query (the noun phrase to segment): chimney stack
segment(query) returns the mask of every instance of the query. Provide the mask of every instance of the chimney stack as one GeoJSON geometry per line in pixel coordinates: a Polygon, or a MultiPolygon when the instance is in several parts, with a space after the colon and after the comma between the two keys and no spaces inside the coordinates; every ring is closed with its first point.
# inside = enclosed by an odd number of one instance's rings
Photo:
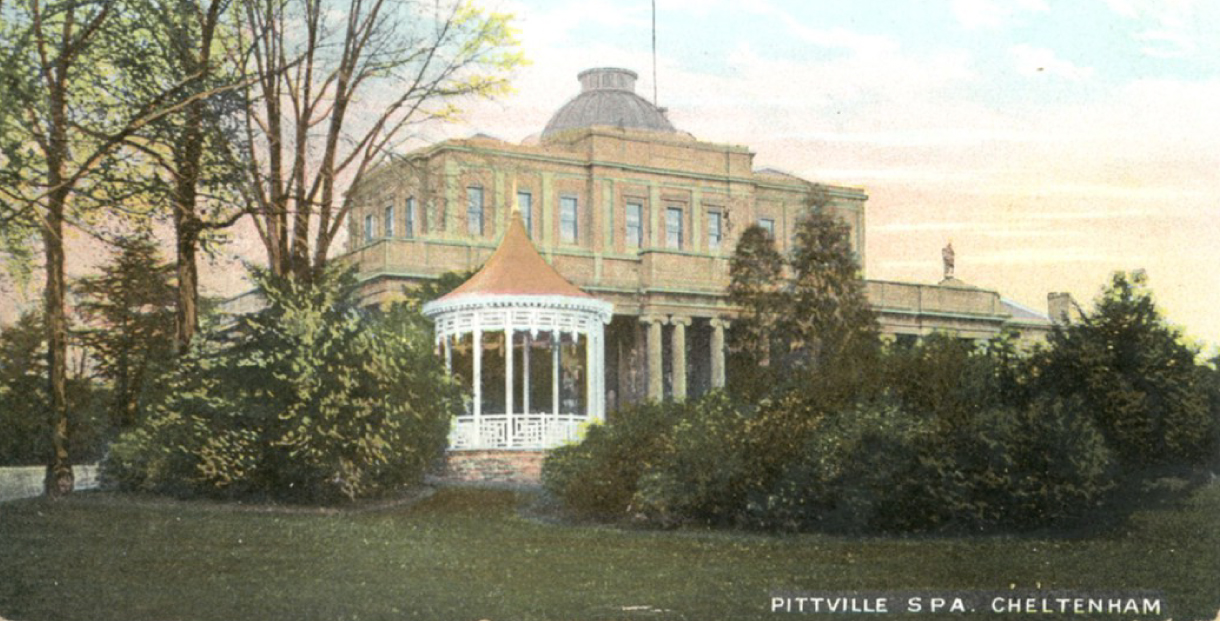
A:
{"type": "Polygon", "coordinates": [[[1048,295],[1048,314],[1053,324],[1063,326],[1070,325],[1072,317],[1073,301],[1070,293],[1062,292],[1050,292],[1048,295]]]}

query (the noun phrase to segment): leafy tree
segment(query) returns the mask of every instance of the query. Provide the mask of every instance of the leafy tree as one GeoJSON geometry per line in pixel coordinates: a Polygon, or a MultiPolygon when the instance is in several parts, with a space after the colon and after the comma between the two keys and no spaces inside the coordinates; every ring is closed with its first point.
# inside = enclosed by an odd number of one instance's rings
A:
{"type": "Polygon", "coordinates": [[[450,419],[460,408],[460,389],[448,379],[434,352],[430,325],[418,312],[400,303],[383,314],[359,309],[354,278],[328,272],[312,283],[266,276],[260,280],[269,306],[261,312],[245,319],[226,343],[200,343],[180,360],[181,368],[170,380],[170,391],[147,420],[115,442],[104,468],[105,476],[127,488],[177,493],[268,497],[297,502],[324,503],[377,495],[419,480],[443,449],[450,419]]]}
{"type": "Polygon", "coordinates": [[[414,138],[413,129],[428,121],[453,117],[462,98],[495,96],[508,91],[507,74],[523,63],[508,15],[484,12],[464,1],[420,3],[403,0],[288,0],[284,2],[242,1],[240,43],[251,50],[241,71],[255,78],[245,94],[246,153],[252,158],[246,185],[248,205],[265,248],[271,273],[309,279],[319,274],[326,265],[331,244],[343,226],[354,199],[345,186],[358,183],[367,171],[403,142],[414,138]]]}
{"type": "Polygon", "coordinates": [[[758,226],[748,228],[740,239],[730,263],[729,299],[740,310],[731,334],[732,370],[734,393],[749,398],[768,388],[775,388],[792,381],[806,381],[817,373],[847,365],[847,375],[862,376],[879,349],[876,319],[866,295],[858,263],[850,241],[850,227],[828,211],[829,198],[823,187],[811,186],[806,212],[797,223],[792,251],[786,258],[778,252],[770,235],[758,226]]]}
{"type": "Polygon", "coordinates": [[[730,302],[740,310],[729,333],[729,345],[730,353],[728,375],[735,394],[753,395],[772,383],[769,378],[774,372],[770,367],[773,352],[779,351],[783,338],[778,332],[786,307],[787,300],[782,291],[784,260],[776,248],[774,238],[759,225],[752,225],[742,233],[730,262],[730,282],[727,291],[730,302]]]}
{"type": "Polygon", "coordinates": [[[812,193],[810,212],[803,216],[796,226],[794,246],[789,262],[792,275],[789,312],[785,316],[791,327],[786,331],[791,339],[789,351],[794,353],[797,361],[818,369],[824,368],[831,362],[840,363],[861,355],[878,345],[876,316],[867,298],[857,259],[850,242],[850,226],[827,211],[823,190],[812,193]]]}
{"type": "Polygon", "coordinates": [[[103,266],[101,275],[80,280],[76,286],[81,297],[77,307],[92,328],[81,335],[94,352],[100,374],[112,382],[111,424],[120,429],[131,428],[139,420],[142,401],[149,383],[168,363],[174,336],[174,315],[175,289],[170,281],[172,268],[161,263],[156,245],[148,235],[124,238],[120,243],[120,251],[112,263],[103,266]]]}
{"type": "Polygon", "coordinates": [[[1049,338],[1050,347],[1036,359],[1036,387],[1041,393],[1080,400],[1123,465],[1136,470],[1150,466],[1199,464],[1215,457],[1217,413],[1210,404],[1207,381],[1209,369],[1195,362],[1199,353],[1182,342],[1180,331],[1168,325],[1156,307],[1142,271],[1132,274],[1116,273],[1096,301],[1094,309],[1072,325],[1056,329],[1049,338]]]}
{"type": "Polygon", "coordinates": [[[236,61],[241,55],[232,34],[236,0],[208,0],[204,2],[157,2],[158,9],[150,13],[149,43],[155,50],[150,59],[150,78],[130,84],[129,88],[153,91],[174,84],[193,98],[184,107],[149,124],[145,131],[128,139],[128,144],[143,156],[153,174],[141,176],[147,188],[147,199],[161,207],[170,215],[175,236],[177,294],[174,344],[177,351],[185,351],[199,326],[198,254],[216,233],[236,223],[246,212],[240,207],[246,157],[231,146],[241,144],[239,115],[242,99],[237,89],[245,84],[236,61]]]}
{"type": "MultiPolygon", "coordinates": [[[[21,315],[15,323],[0,330],[0,431],[0,465],[33,465],[45,463],[51,448],[46,426],[48,404],[46,343],[44,325],[39,312],[28,312],[21,315]]],[[[105,400],[87,374],[87,362],[82,351],[74,347],[76,364],[71,367],[65,391],[72,416],[68,423],[67,445],[77,464],[97,460],[111,431],[99,406],[105,400]]]]}
{"type": "Polygon", "coordinates": [[[44,316],[48,345],[49,421],[53,453],[47,466],[46,491],[51,497],[69,493],[75,484],[66,443],[70,416],[66,394],[67,360],[67,320],[65,310],[65,224],[83,225],[99,209],[117,209],[128,195],[128,180],[138,177],[134,163],[125,156],[128,140],[154,122],[208,95],[177,82],[150,89],[137,88],[153,75],[148,16],[161,8],[159,3],[142,0],[111,0],[100,2],[81,0],[16,0],[0,5],[0,67],[4,67],[4,102],[0,115],[0,218],[8,225],[23,225],[37,230],[44,257],[44,316]]]}

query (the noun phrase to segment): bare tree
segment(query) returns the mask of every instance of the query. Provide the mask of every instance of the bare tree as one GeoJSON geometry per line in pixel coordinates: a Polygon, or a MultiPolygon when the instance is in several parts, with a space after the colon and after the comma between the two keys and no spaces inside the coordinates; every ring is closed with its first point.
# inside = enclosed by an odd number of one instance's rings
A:
{"type": "Polygon", "coordinates": [[[452,118],[464,98],[497,96],[508,91],[507,74],[523,63],[507,15],[485,13],[460,0],[429,3],[404,0],[294,0],[245,0],[241,33],[255,33],[247,72],[259,78],[248,91],[246,149],[250,161],[247,199],[273,274],[312,279],[325,265],[332,244],[353,204],[345,191],[384,156],[412,136],[410,129],[432,120],[452,118]]]}

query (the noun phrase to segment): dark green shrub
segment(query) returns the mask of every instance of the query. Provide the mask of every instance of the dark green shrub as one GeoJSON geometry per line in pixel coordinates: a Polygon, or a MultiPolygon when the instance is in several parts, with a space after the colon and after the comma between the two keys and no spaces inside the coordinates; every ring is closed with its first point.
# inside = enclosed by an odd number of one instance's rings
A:
{"type": "Polygon", "coordinates": [[[1090,514],[1100,506],[1114,486],[1114,462],[1102,436],[1078,401],[1052,399],[1037,401],[1029,407],[1016,411],[991,411],[977,422],[969,440],[988,458],[973,462],[959,456],[958,470],[968,475],[968,488],[963,495],[970,500],[968,507],[959,507],[958,514],[977,528],[1024,529],[1070,523],[1090,514]]]}
{"type": "Polygon", "coordinates": [[[669,524],[692,521],[704,523],[725,524],[737,521],[743,516],[747,498],[757,481],[748,453],[750,446],[746,431],[752,412],[733,403],[724,392],[717,391],[690,403],[681,412],[682,416],[666,434],[656,458],[641,475],[633,504],[644,516],[658,523],[669,524]]]}
{"type": "Polygon", "coordinates": [[[754,499],[749,509],[759,523],[775,528],[844,531],[918,530],[926,526],[927,504],[921,483],[926,477],[920,457],[931,434],[928,424],[890,402],[875,402],[860,405],[828,416],[807,442],[802,453],[790,462],[765,496],[754,499]]]}
{"type": "Polygon", "coordinates": [[[434,353],[430,327],[415,309],[399,305],[384,313],[358,310],[351,278],[327,275],[314,284],[264,280],[268,308],[245,320],[233,341],[200,345],[180,360],[178,369],[167,379],[167,396],[136,430],[119,438],[104,466],[104,476],[126,488],[222,495],[255,495],[297,502],[327,502],[379,495],[401,485],[417,482],[443,449],[449,421],[460,406],[459,389],[447,379],[434,353]]]}
{"type": "Polygon", "coordinates": [[[682,418],[683,405],[670,403],[648,403],[629,406],[614,413],[609,423],[589,426],[582,442],[557,448],[549,453],[542,467],[542,481],[546,490],[561,500],[568,509],[583,516],[612,519],[626,516],[637,491],[640,477],[657,459],[669,430],[682,418]]]}
{"type": "Polygon", "coordinates": [[[1219,420],[1208,393],[1207,368],[1197,363],[1198,351],[1183,342],[1181,331],[1167,324],[1155,304],[1142,274],[1125,275],[1119,272],[1096,300],[1094,310],[1069,326],[1057,330],[1050,336],[1050,347],[1036,358],[1037,385],[1042,395],[1079,399],[1120,463],[1130,471],[1167,466],[1201,466],[1216,459],[1219,420]]]}

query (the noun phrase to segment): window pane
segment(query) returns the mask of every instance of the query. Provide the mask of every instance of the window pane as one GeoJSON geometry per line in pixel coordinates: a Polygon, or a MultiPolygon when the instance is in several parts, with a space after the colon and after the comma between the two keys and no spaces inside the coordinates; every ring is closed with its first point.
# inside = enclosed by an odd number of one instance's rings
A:
{"type": "Polygon", "coordinates": [[[671,207],[666,209],[666,231],[667,247],[679,249],[682,247],[683,239],[683,226],[682,209],[671,207]]]}
{"type": "Polygon", "coordinates": [[[404,232],[405,237],[409,238],[414,236],[415,226],[415,197],[409,197],[406,202],[406,226],[404,232]]]}
{"type": "Polygon", "coordinates": [[[383,229],[385,237],[394,237],[394,219],[395,217],[393,205],[390,205],[385,208],[384,223],[383,229]]]}
{"type": "Polygon", "coordinates": [[[722,235],[721,224],[721,213],[717,211],[708,211],[708,243],[709,249],[716,249],[720,247],[722,235]]]}
{"type": "Polygon", "coordinates": [[[375,233],[374,229],[375,225],[375,220],[374,215],[370,214],[365,216],[364,233],[364,238],[366,242],[370,242],[373,240],[375,233]]]}
{"type": "Polygon", "coordinates": [[[472,235],[480,236],[484,233],[483,220],[484,213],[483,204],[483,189],[480,187],[469,187],[467,194],[468,201],[467,214],[468,233],[472,235]]]}
{"type": "Polygon", "coordinates": [[[532,195],[528,192],[517,192],[517,200],[518,208],[521,215],[523,225],[528,235],[532,237],[533,228],[532,227],[532,195]]]}
{"type": "Polygon", "coordinates": [[[626,206],[626,245],[629,247],[638,247],[642,246],[642,205],[629,202],[626,206]]]}
{"type": "Polygon", "coordinates": [[[561,220],[560,224],[561,232],[561,240],[566,243],[576,243],[578,238],[577,217],[577,199],[574,197],[561,197],[560,201],[561,213],[561,220]]]}
{"type": "Polygon", "coordinates": [[[763,218],[758,221],[760,227],[764,229],[770,236],[774,237],[775,232],[774,219],[763,218]]]}

